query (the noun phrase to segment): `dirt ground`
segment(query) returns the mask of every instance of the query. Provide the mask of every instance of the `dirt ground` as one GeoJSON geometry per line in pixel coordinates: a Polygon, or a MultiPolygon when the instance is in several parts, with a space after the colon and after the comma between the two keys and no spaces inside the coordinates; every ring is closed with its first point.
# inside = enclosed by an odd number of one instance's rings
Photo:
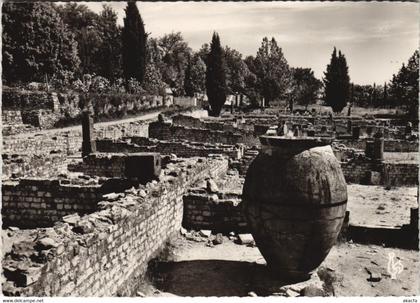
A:
{"type": "MultiPolygon", "coordinates": [[[[223,244],[212,247],[206,246],[206,242],[193,242],[179,237],[173,244],[169,262],[160,262],[150,268],[149,282],[145,283],[138,295],[143,296],[243,296],[256,295],[260,296],[277,295],[276,291],[288,283],[276,280],[268,273],[265,261],[257,247],[250,247],[237,244],[225,237],[223,244]]],[[[419,294],[419,269],[418,258],[419,252],[371,245],[362,245],[350,243],[341,243],[333,248],[327,258],[319,268],[327,268],[334,280],[332,284],[335,296],[411,296],[419,294]],[[404,270],[393,280],[387,270],[389,253],[395,253],[395,261],[401,260],[404,270]],[[379,274],[380,282],[369,282],[370,275],[368,271],[379,274]]],[[[300,295],[293,291],[293,295],[300,295]]]]}
{"type": "Polygon", "coordinates": [[[418,207],[417,198],[417,187],[400,187],[387,190],[382,186],[369,186],[352,184],[347,186],[348,194],[348,203],[347,208],[350,212],[350,224],[355,225],[393,226],[401,226],[410,222],[410,207],[418,207]]]}

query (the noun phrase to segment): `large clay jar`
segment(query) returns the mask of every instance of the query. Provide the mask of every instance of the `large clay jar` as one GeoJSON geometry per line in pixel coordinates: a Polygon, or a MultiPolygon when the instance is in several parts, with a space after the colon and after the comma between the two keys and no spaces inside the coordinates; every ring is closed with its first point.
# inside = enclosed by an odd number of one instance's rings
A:
{"type": "Polygon", "coordinates": [[[262,149],[248,169],[243,190],[243,208],[257,245],[267,262],[267,266],[279,276],[291,281],[305,280],[310,277],[311,272],[317,268],[325,258],[334,244],[340,231],[345,215],[347,200],[347,186],[339,162],[335,157],[327,139],[322,141],[318,138],[307,138],[289,139],[273,136],[261,136],[262,149]]]}

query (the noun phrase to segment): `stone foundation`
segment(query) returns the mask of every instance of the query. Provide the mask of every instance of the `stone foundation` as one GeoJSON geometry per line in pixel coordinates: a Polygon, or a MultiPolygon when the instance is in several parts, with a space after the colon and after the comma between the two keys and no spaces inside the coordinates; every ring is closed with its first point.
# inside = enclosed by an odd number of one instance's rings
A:
{"type": "Polygon", "coordinates": [[[178,156],[187,158],[192,157],[205,157],[211,154],[222,154],[234,159],[241,159],[243,152],[243,146],[235,146],[219,144],[211,144],[171,141],[166,141],[154,139],[150,139],[143,137],[129,137],[122,140],[97,140],[96,144],[98,152],[122,152],[126,153],[145,152],[156,152],[167,155],[174,154],[178,156]]]}
{"type": "Polygon", "coordinates": [[[182,162],[174,165],[182,171],[176,176],[167,171],[159,182],[150,182],[142,189],[130,189],[115,201],[106,201],[98,203],[98,211],[83,217],[56,223],[53,228],[35,230],[36,240],[24,240],[14,245],[11,252],[7,254],[3,260],[3,269],[6,280],[3,284],[3,294],[10,296],[134,296],[145,272],[149,261],[164,247],[166,242],[172,235],[180,230],[183,213],[182,197],[186,188],[211,175],[226,174],[227,166],[227,159],[216,158],[190,160],[186,163],[182,162]]]}
{"type": "Polygon", "coordinates": [[[196,190],[190,190],[183,198],[184,206],[183,227],[196,230],[205,229],[213,230],[211,232],[223,232],[227,233],[232,231],[237,232],[250,232],[240,204],[241,200],[241,195],[238,193],[219,193],[209,194],[204,190],[194,189],[196,190]]]}

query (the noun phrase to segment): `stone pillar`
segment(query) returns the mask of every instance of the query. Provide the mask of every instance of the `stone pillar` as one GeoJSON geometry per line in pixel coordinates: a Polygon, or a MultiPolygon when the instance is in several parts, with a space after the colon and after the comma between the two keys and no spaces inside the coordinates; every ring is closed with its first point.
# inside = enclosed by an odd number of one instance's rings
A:
{"type": "Polygon", "coordinates": [[[383,160],[384,146],[384,139],[381,133],[380,133],[375,134],[373,141],[372,139],[366,141],[366,145],[365,152],[366,157],[370,158],[373,160],[377,160],[381,161],[383,160]]]}
{"type": "Polygon", "coordinates": [[[349,119],[348,118],[347,125],[347,131],[348,133],[352,133],[352,121],[349,119]]]}
{"type": "Polygon", "coordinates": [[[377,160],[381,160],[381,161],[385,158],[383,157],[384,151],[384,139],[382,133],[377,133],[375,134],[374,143],[374,159],[377,160]]]}
{"type": "Polygon", "coordinates": [[[354,140],[358,140],[360,136],[360,127],[353,127],[352,130],[352,137],[354,140]]]}
{"type": "Polygon", "coordinates": [[[93,118],[88,111],[84,111],[82,114],[82,133],[83,137],[82,146],[82,157],[84,157],[92,153],[96,153],[96,143],[94,137],[93,124],[93,118]]]}

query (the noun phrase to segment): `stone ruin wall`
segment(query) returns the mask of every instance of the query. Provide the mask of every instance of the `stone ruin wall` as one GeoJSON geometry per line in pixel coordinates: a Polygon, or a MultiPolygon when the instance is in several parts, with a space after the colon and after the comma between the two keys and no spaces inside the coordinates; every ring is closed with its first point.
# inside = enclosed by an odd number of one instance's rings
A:
{"type": "MultiPolygon", "coordinates": [[[[68,156],[79,155],[81,150],[82,142],[81,126],[69,131],[63,130],[58,130],[52,133],[38,134],[23,136],[3,136],[3,150],[2,154],[3,160],[3,176],[9,177],[13,174],[20,176],[55,176],[63,170],[61,166],[66,166],[68,162],[68,156]]],[[[148,132],[148,126],[147,122],[140,121],[136,122],[124,122],[112,125],[108,125],[104,126],[96,125],[95,136],[100,138],[109,137],[118,139],[128,134],[142,136],[147,136],[148,132]]]]}
{"type": "Polygon", "coordinates": [[[258,137],[254,136],[253,132],[238,129],[234,132],[196,128],[192,128],[174,125],[169,123],[152,122],[149,126],[149,137],[161,140],[176,140],[180,141],[182,140],[194,142],[205,142],[215,144],[217,143],[230,145],[243,144],[250,146],[256,146],[260,145],[258,137]]]}
{"type": "Polygon", "coordinates": [[[239,159],[242,157],[243,149],[241,146],[235,147],[235,146],[216,144],[196,144],[188,142],[172,141],[165,141],[154,139],[150,139],[143,137],[131,137],[116,141],[107,139],[103,140],[96,140],[97,152],[120,152],[124,153],[147,152],[156,152],[167,155],[174,154],[179,157],[187,158],[192,157],[205,157],[212,154],[222,154],[234,159],[239,159]],[[131,142],[124,141],[126,139],[131,142]]]}
{"type": "MultiPolygon", "coordinates": [[[[384,152],[417,152],[419,149],[419,143],[414,141],[401,140],[393,139],[385,139],[384,142],[384,152]]],[[[344,144],[348,147],[351,148],[364,150],[365,148],[366,143],[367,139],[361,138],[358,140],[336,140],[339,142],[344,144]]]]}
{"type": "MultiPolygon", "coordinates": [[[[161,140],[171,140],[205,142],[229,144],[234,145],[239,143],[244,144],[244,149],[243,156],[239,159],[232,158],[231,167],[237,169],[244,177],[250,164],[257,154],[257,152],[249,148],[252,146],[259,146],[259,140],[256,133],[235,128],[231,124],[234,119],[220,119],[216,121],[209,119],[211,121],[180,115],[173,117],[173,123],[151,123],[149,130],[149,137],[161,140]],[[233,129],[232,132],[224,132],[217,129],[224,129],[224,125],[226,129],[233,129]]],[[[410,163],[392,163],[384,162],[379,165],[373,161],[366,159],[360,160],[341,161],[341,165],[346,179],[348,183],[374,184],[383,185],[388,184],[394,186],[418,184],[418,165],[410,163]],[[378,172],[379,176],[371,177],[370,171],[378,172]]],[[[409,152],[418,151],[418,142],[414,142],[396,139],[386,139],[384,142],[384,152],[409,152]]],[[[343,143],[349,148],[365,150],[366,138],[360,138],[359,140],[339,139],[336,143],[343,143]]],[[[259,126],[255,122],[259,123],[262,118],[252,118],[245,116],[245,123],[259,126]]],[[[308,117],[318,123],[328,123],[328,117],[320,118],[308,117]]],[[[357,124],[367,123],[362,119],[352,119],[357,124]]],[[[293,117],[298,122],[309,118],[307,117],[293,117]]],[[[341,119],[344,125],[348,119],[341,119]]],[[[290,119],[290,116],[284,116],[283,119],[290,119]]],[[[271,117],[264,117],[265,120],[271,117]]]]}
{"type": "Polygon", "coordinates": [[[209,194],[205,192],[201,192],[196,190],[191,190],[184,195],[183,200],[184,205],[183,222],[183,227],[188,229],[201,230],[199,229],[211,230],[214,232],[231,232],[231,231],[244,233],[249,231],[248,225],[244,216],[241,204],[241,194],[235,193],[217,193],[209,194]]]}
{"type": "Polygon", "coordinates": [[[353,160],[355,161],[341,162],[341,167],[347,183],[363,184],[368,185],[382,185],[397,186],[418,185],[418,177],[419,169],[418,164],[412,163],[388,163],[386,162],[376,163],[369,160],[353,160]]]}
{"type": "Polygon", "coordinates": [[[102,203],[97,211],[67,223],[59,222],[51,229],[38,229],[38,240],[27,243],[17,243],[3,261],[4,274],[7,280],[3,285],[4,295],[41,296],[130,296],[135,294],[147,269],[148,263],[164,246],[169,237],[180,230],[183,215],[183,204],[182,197],[186,188],[210,175],[215,176],[226,173],[228,164],[226,159],[199,159],[183,173],[158,182],[151,182],[146,185],[143,195],[127,190],[122,197],[115,201],[102,203]],[[22,257],[25,261],[14,261],[22,257]],[[41,239],[47,237],[47,241],[41,239]]]}
{"type": "MultiPolygon", "coordinates": [[[[2,131],[3,135],[11,135],[52,128],[58,123],[69,121],[76,118],[81,114],[79,93],[75,92],[66,93],[26,90],[18,88],[3,87],[2,94],[2,112],[3,126],[2,131]]],[[[138,112],[155,108],[172,105],[172,102],[168,103],[163,101],[163,97],[159,96],[144,96],[130,95],[122,96],[118,95],[114,96],[121,99],[122,105],[118,108],[111,104],[112,95],[108,94],[103,95],[93,94],[88,97],[99,102],[94,102],[95,116],[107,116],[112,115],[112,110],[117,111],[123,107],[129,112],[138,112]]]]}
{"type": "Polygon", "coordinates": [[[71,184],[65,184],[64,181],[57,180],[33,179],[22,179],[18,182],[3,182],[2,187],[2,217],[4,226],[14,226],[22,228],[31,228],[52,226],[56,221],[60,220],[65,216],[76,212],[83,214],[91,212],[96,209],[96,205],[101,199],[103,194],[105,193],[99,185],[92,185],[86,186],[71,184]]]}

